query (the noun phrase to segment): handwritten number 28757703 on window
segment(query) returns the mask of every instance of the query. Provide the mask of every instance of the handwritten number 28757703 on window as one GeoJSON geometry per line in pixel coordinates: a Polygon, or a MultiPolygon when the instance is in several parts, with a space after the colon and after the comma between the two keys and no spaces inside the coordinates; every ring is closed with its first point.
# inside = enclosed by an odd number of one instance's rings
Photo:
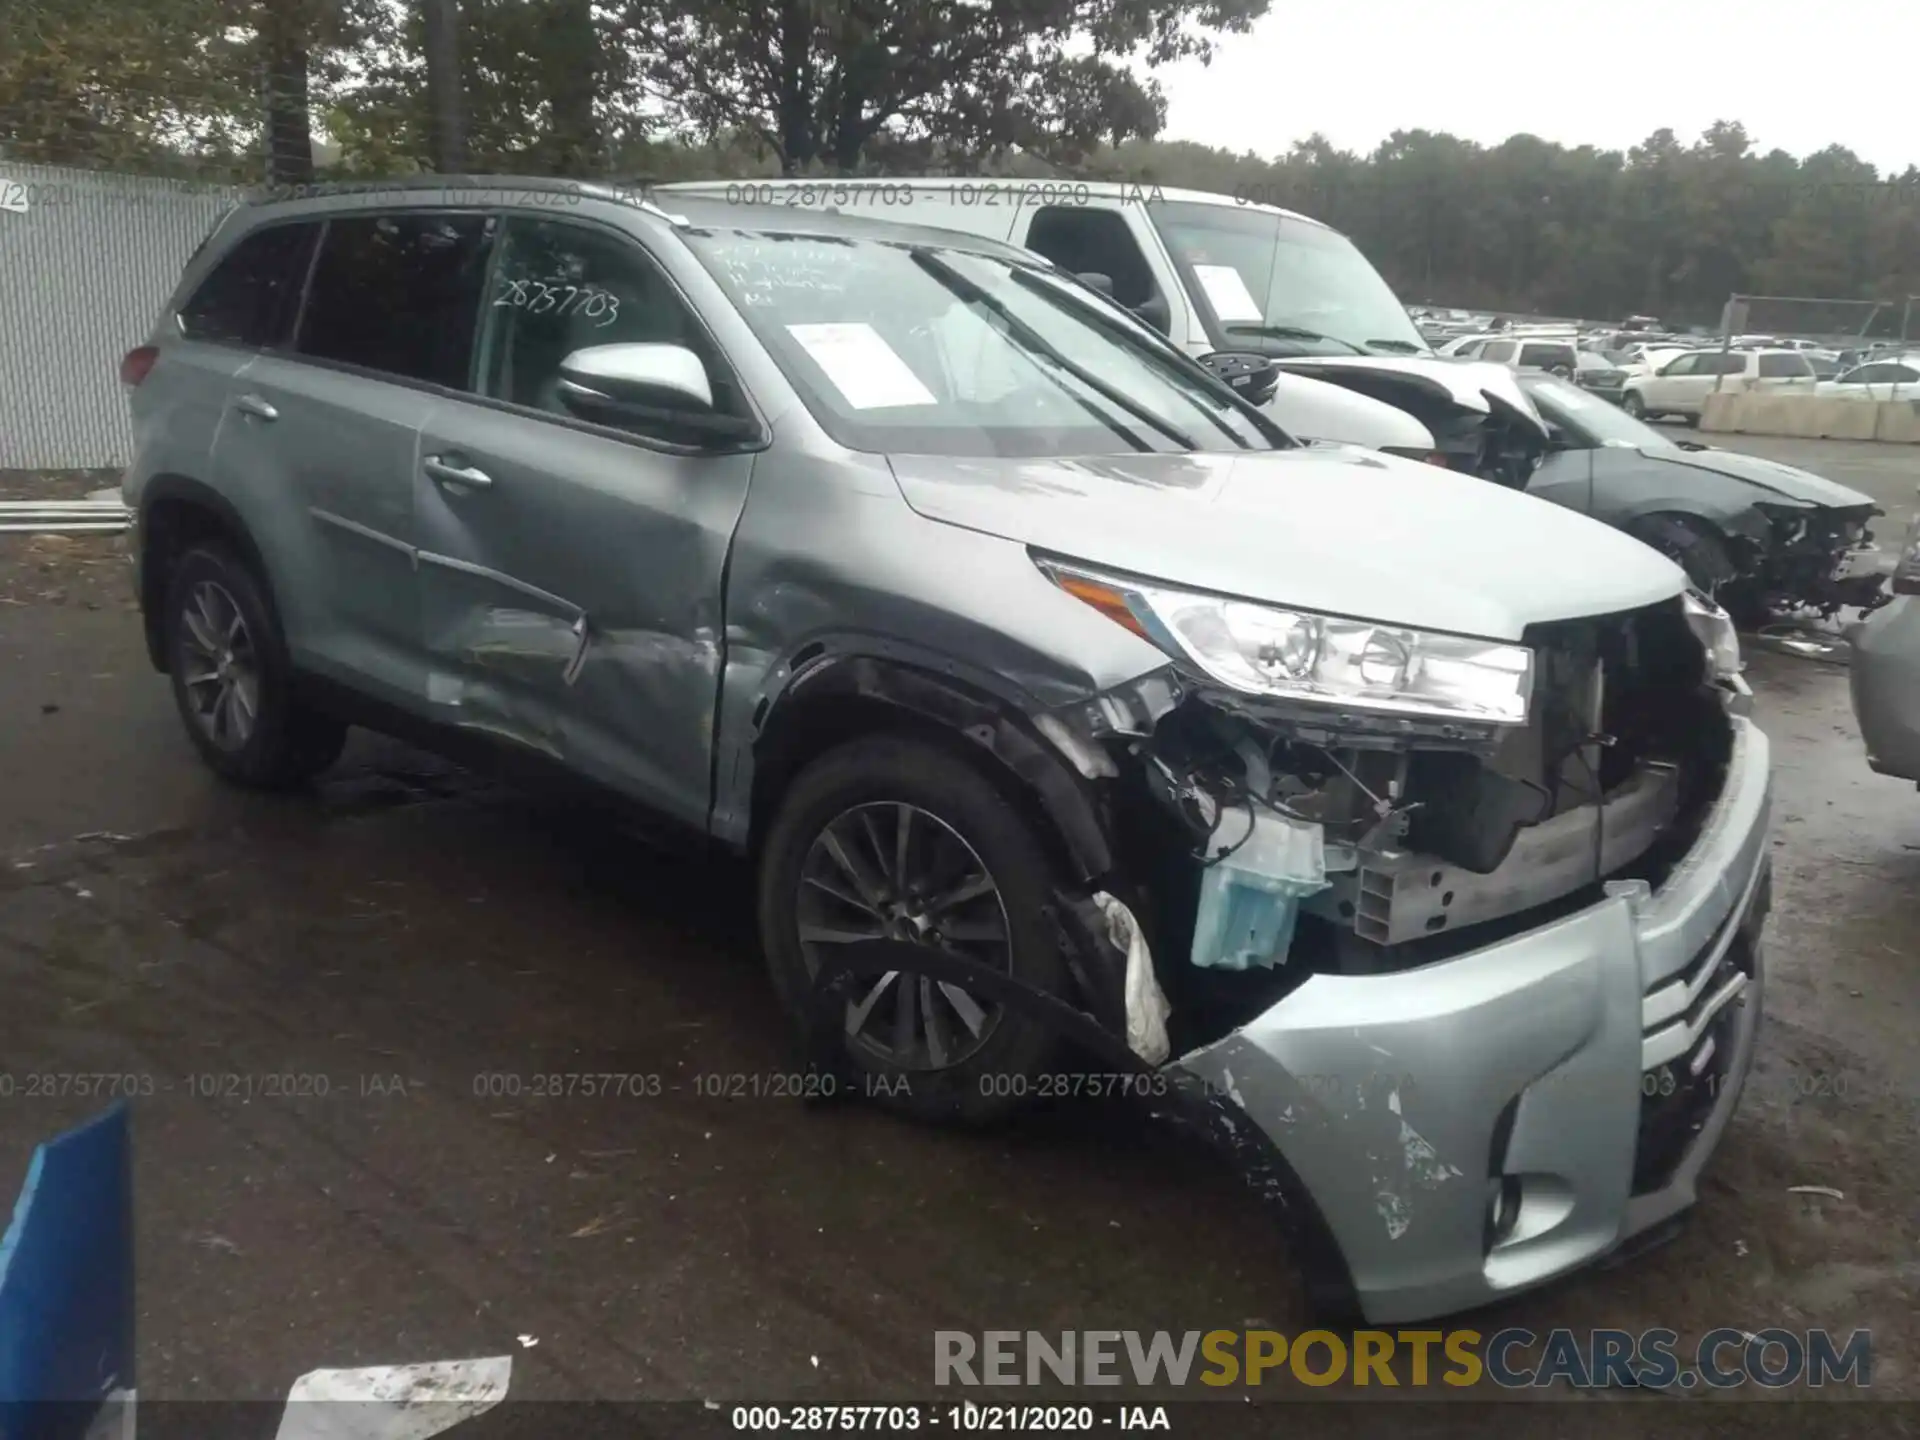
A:
{"type": "Polygon", "coordinates": [[[494,302],[495,306],[510,306],[528,309],[531,314],[582,314],[598,320],[597,328],[604,328],[618,320],[620,297],[591,285],[558,284],[529,280],[507,280],[502,282],[503,291],[494,302]]]}

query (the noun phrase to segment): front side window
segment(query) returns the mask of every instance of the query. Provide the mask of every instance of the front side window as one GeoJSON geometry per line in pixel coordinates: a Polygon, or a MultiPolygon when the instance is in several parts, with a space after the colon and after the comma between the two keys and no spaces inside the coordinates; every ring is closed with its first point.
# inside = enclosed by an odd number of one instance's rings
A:
{"type": "Polygon", "coordinates": [[[1805,358],[1796,353],[1769,353],[1760,355],[1758,362],[1758,375],[1763,378],[1803,378],[1812,375],[1811,368],[1805,358]]]}
{"type": "Polygon", "coordinates": [[[476,326],[495,221],[477,214],[413,213],[338,216],[327,223],[295,344],[301,354],[456,389],[468,389],[476,326]]]}
{"type": "Polygon", "coordinates": [[[218,262],[176,316],[181,333],[189,339],[265,348],[286,342],[320,228],[317,223],[293,223],[267,227],[247,234],[218,262]]]}
{"type": "Polygon", "coordinates": [[[1510,341],[1495,341],[1487,343],[1479,357],[1485,360],[1500,363],[1508,363],[1513,359],[1516,349],[1515,343],[1510,341]]]}
{"type": "Polygon", "coordinates": [[[1269,449],[1288,442],[1195,365],[1069,279],[1033,264],[939,245],[873,238],[712,228],[682,231],[687,243],[727,294],[830,436],[849,448],[877,452],[1042,457],[1151,451],[1269,449]]]}
{"type": "Polygon", "coordinates": [[[1685,354],[1674,359],[1658,372],[1664,378],[1681,378],[1701,373],[1700,356],[1696,354],[1685,354]]]}
{"type": "Polygon", "coordinates": [[[676,345],[694,350],[706,367],[718,410],[732,415],[746,412],[699,324],[664,275],[635,242],[610,231],[545,219],[509,218],[484,313],[477,370],[480,394],[528,407],[571,417],[559,394],[561,362],[574,351],[608,344],[647,343],[676,345]]]}
{"type": "Polygon", "coordinates": [[[1147,260],[1123,215],[1117,211],[1087,206],[1046,206],[1034,212],[1024,245],[1072,274],[1100,273],[1113,281],[1113,298],[1127,308],[1142,306],[1160,294],[1147,260]]]}
{"type": "Polygon", "coordinates": [[[1258,209],[1189,202],[1154,203],[1149,212],[1205,322],[1212,342],[1221,348],[1262,350],[1276,355],[1425,354],[1429,348],[1384,279],[1348,238],[1312,221],[1258,209]]]}

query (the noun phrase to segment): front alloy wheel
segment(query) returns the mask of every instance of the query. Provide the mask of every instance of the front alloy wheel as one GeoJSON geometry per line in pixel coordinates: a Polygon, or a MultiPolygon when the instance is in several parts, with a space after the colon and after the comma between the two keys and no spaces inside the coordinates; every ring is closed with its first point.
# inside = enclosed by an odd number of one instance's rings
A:
{"type": "MultiPolygon", "coordinates": [[[[843,812],[819,831],[803,863],[798,907],[799,937],[809,972],[817,974],[825,947],[868,940],[892,940],[928,946],[1003,971],[1010,970],[1012,938],[1004,900],[991,874],[973,847],[942,820],[910,803],[862,803],[843,812]]],[[[986,1043],[1001,1018],[998,1005],[984,1005],[954,984],[889,971],[847,1006],[846,1032],[851,1042],[885,1064],[907,1072],[937,1070],[964,1062],[986,1043]]]]}

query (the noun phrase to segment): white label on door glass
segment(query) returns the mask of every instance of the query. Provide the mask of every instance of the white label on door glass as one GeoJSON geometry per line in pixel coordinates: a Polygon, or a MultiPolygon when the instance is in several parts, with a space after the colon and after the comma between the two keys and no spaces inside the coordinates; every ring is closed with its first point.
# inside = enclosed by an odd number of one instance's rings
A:
{"type": "Polygon", "coordinates": [[[1195,275],[1201,284],[1216,315],[1222,323],[1259,322],[1264,318],[1261,309],[1238,271],[1229,265],[1194,265],[1195,275]]]}
{"type": "Polygon", "coordinates": [[[872,327],[862,323],[813,323],[789,325],[786,329],[820,367],[849,404],[856,410],[934,404],[938,401],[903,360],[872,327]]]}
{"type": "Polygon", "coordinates": [[[26,186],[0,177],[0,212],[20,213],[28,213],[30,203],[26,186]]]}

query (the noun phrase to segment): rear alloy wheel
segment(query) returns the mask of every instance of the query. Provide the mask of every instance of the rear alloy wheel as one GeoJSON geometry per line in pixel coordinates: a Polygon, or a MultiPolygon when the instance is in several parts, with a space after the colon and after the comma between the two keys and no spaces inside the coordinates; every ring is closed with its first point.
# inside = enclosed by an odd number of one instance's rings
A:
{"type": "Polygon", "coordinates": [[[1649,416],[1639,392],[1628,391],[1623,397],[1621,404],[1624,411],[1629,415],[1637,419],[1644,420],[1649,416]]]}
{"type": "MultiPolygon", "coordinates": [[[[1067,977],[1045,909],[1050,897],[1050,863],[1023,816],[972,764],[936,745],[904,737],[877,736],[832,751],[805,769],[789,789],[761,851],[759,900],[762,939],[777,992],[796,1027],[805,1032],[814,978],[835,948],[871,940],[923,945],[1005,974],[1050,995],[1064,994],[1067,977]]],[[[857,982],[845,1006],[843,1042],[848,1059],[875,1082],[867,1088],[874,1098],[921,1119],[978,1125],[1015,1109],[1057,1050],[1052,1033],[1028,1017],[948,982],[890,972],[857,982]]]]}
{"type": "Polygon", "coordinates": [[[275,617],[259,581],[245,564],[223,550],[207,547],[191,550],[173,567],[165,604],[166,655],[177,707],[191,740],[207,764],[224,779],[253,788],[278,789],[299,785],[330,765],[345,746],[346,726],[301,704],[294,692],[293,677],[275,617]]]}

